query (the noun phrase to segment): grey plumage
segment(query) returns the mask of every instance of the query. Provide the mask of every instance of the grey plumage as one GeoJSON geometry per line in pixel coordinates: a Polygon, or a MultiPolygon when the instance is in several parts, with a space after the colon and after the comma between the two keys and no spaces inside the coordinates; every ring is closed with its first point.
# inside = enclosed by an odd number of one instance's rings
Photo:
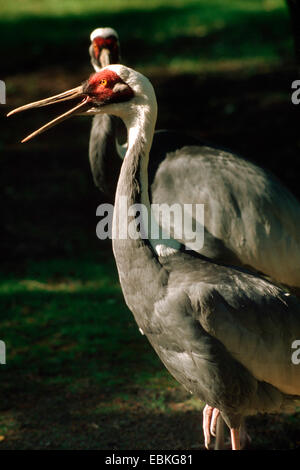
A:
{"type": "MultiPolygon", "coordinates": [[[[175,251],[167,256],[157,257],[147,240],[117,239],[112,242],[124,297],[138,324],[167,368],[177,380],[211,406],[220,409],[222,416],[230,428],[238,428],[242,421],[242,417],[260,412],[290,411],[300,398],[300,369],[291,360],[291,347],[293,340],[300,337],[300,304],[298,298],[260,277],[239,268],[218,264],[195,253],[175,251]]],[[[127,154],[123,163],[117,188],[116,202],[120,196],[128,197],[128,206],[140,201],[143,188],[141,174],[142,160],[148,157],[144,153],[145,142],[137,137],[127,154]]],[[[118,223],[118,205],[116,204],[114,223],[118,223]]],[[[134,78],[142,80],[139,75],[132,71],[134,78]]]]}
{"type": "MultiPolygon", "coordinates": [[[[151,247],[140,240],[114,240],[114,249],[121,283],[126,302],[133,313],[138,324],[171,374],[190,391],[212,406],[219,408],[227,424],[231,427],[239,427],[243,416],[257,413],[291,411],[300,397],[300,367],[291,363],[291,343],[300,336],[300,309],[299,300],[273,284],[240,268],[225,266],[205,260],[200,255],[180,252],[164,257],[154,258],[151,247]]],[[[124,171],[120,181],[119,192],[124,196],[130,188],[128,184],[128,174],[124,171]]]]}
{"type": "Polygon", "coordinates": [[[105,194],[108,201],[114,203],[115,192],[122,161],[117,151],[116,144],[116,140],[118,121],[120,121],[117,117],[106,115],[97,115],[93,117],[89,146],[89,159],[94,182],[97,187],[105,194]]]}
{"type": "MultiPolygon", "coordinates": [[[[119,237],[119,224],[123,223],[124,212],[120,208],[118,203],[121,198],[126,201],[127,209],[140,202],[149,210],[150,204],[148,190],[148,162],[157,113],[155,93],[149,81],[141,74],[121,65],[110,65],[89,79],[87,83],[77,89],[76,96],[83,98],[80,110],[76,107],[44,126],[43,130],[77,112],[89,114],[112,114],[122,118],[128,130],[128,149],[122,165],[117,186],[113,225],[114,232],[113,249],[125,301],[132,312],[140,329],[144,332],[162,361],[177,380],[209,405],[220,411],[222,416],[230,428],[233,448],[239,448],[238,429],[244,416],[261,412],[290,411],[300,399],[300,366],[292,362],[292,343],[300,338],[300,300],[266,279],[243,268],[210,259],[196,252],[185,251],[184,246],[171,248],[167,240],[165,250],[157,250],[152,238],[132,237],[119,237]],[[125,94],[114,94],[114,84],[121,82],[125,94]],[[107,77],[111,80],[107,87],[98,87],[99,82],[108,83],[107,77]]],[[[57,101],[56,97],[21,107],[11,113],[57,101]]],[[[137,234],[139,222],[131,215],[130,223],[136,224],[137,234]]],[[[67,99],[72,90],[58,96],[67,99]]],[[[40,132],[36,130],[25,141],[40,132]]]]}
{"type": "MultiPolygon", "coordinates": [[[[280,284],[285,285],[297,293],[300,285],[300,206],[297,200],[272,174],[237,155],[217,147],[196,144],[195,139],[170,131],[159,131],[154,134],[153,143],[150,154],[149,169],[150,201],[157,204],[204,204],[205,208],[204,246],[198,252],[216,261],[245,267],[264,274],[280,284]]],[[[92,171],[96,185],[111,199],[114,193],[121,162],[116,146],[116,127],[120,124],[112,116],[106,116],[106,121],[95,119],[101,117],[95,115],[90,142],[90,158],[92,171]]],[[[175,218],[171,228],[171,235],[174,236],[175,218]]],[[[183,237],[180,242],[188,244],[183,237]]]]}
{"type": "Polygon", "coordinates": [[[300,204],[296,199],[272,174],[237,155],[224,150],[203,145],[185,147],[167,156],[158,169],[151,189],[152,201],[158,203],[164,202],[171,204],[175,202],[184,203],[203,203],[205,207],[205,244],[200,253],[214,260],[251,268],[268,276],[278,282],[294,288],[300,287],[300,204]]]}
{"type": "MultiPolygon", "coordinates": [[[[300,241],[298,235],[300,227],[300,205],[293,195],[271,174],[239,156],[220,148],[206,145],[179,132],[164,130],[155,132],[151,149],[148,171],[150,201],[159,204],[197,204],[201,203],[205,205],[204,245],[199,251],[204,256],[219,263],[224,263],[247,267],[253,271],[259,272],[290,289],[298,294],[300,285],[300,241]]],[[[115,192],[117,176],[120,170],[121,162],[116,146],[116,140],[124,142],[126,138],[125,126],[118,117],[97,115],[94,119],[90,141],[90,158],[92,171],[95,183],[111,202],[115,192]]],[[[174,238],[175,220],[171,228],[171,234],[174,238]]],[[[187,242],[184,237],[179,239],[185,246],[187,242]]]]}
{"type": "MultiPolygon", "coordinates": [[[[149,168],[149,190],[150,202],[158,204],[205,204],[204,246],[198,252],[216,261],[246,267],[256,272],[262,273],[280,285],[284,285],[298,295],[300,287],[300,205],[297,199],[269,172],[233,153],[218,147],[205,145],[194,138],[177,131],[164,130],[155,132],[150,153],[149,168]]],[[[114,198],[115,190],[121,162],[117,146],[126,142],[127,136],[124,124],[118,117],[98,115],[94,117],[90,139],[89,156],[94,182],[111,203],[114,198]]],[[[171,235],[175,238],[174,227],[177,222],[176,217],[171,227],[171,235]]],[[[189,245],[184,235],[178,240],[185,245],[189,245]]],[[[91,52],[92,64],[96,65],[91,52]]],[[[164,228],[164,219],[160,221],[164,228]]]]}

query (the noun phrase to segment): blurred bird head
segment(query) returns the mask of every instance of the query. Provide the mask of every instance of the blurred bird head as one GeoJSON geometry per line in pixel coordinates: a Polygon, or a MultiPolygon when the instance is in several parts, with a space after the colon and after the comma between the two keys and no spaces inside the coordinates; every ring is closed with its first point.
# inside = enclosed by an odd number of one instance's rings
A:
{"type": "Polygon", "coordinates": [[[109,27],[103,28],[98,28],[93,31],[90,36],[91,43],[89,51],[91,58],[91,62],[96,72],[98,72],[104,67],[110,64],[115,64],[120,63],[120,47],[119,40],[117,32],[113,29],[109,27]]]}

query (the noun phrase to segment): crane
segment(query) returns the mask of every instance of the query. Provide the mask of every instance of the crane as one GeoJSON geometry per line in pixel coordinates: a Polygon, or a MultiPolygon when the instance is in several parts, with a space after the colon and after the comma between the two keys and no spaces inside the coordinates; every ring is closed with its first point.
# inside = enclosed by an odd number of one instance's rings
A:
{"type": "MultiPolygon", "coordinates": [[[[122,120],[116,116],[105,114],[97,114],[93,117],[89,143],[89,158],[92,175],[95,184],[106,197],[107,201],[114,202],[115,193],[122,162],[126,151],[126,146],[127,134],[125,126],[122,120]]],[[[109,27],[103,27],[94,29],[90,35],[91,43],[89,49],[91,63],[95,71],[97,72],[107,65],[121,62],[120,57],[120,46],[118,33],[113,29],[109,27]]],[[[154,138],[158,148],[164,143],[164,145],[175,140],[175,147],[177,142],[179,147],[185,144],[188,138],[184,136],[178,143],[178,137],[176,133],[171,131],[161,130],[156,132],[154,138]]],[[[220,418],[212,431],[215,438],[215,450],[224,449],[224,424],[220,418]]],[[[244,425],[242,426],[243,447],[245,447],[250,440],[244,425]]],[[[163,147],[166,152],[171,151],[175,149],[174,144],[171,148],[169,143],[169,147],[163,147]]],[[[159,159],[157,158],[150,161],[157,161],[157,167],[159,164],[159,159]]],[[[159,158],[163,159],[165,155],[161,154],[159,158]]],[[[196,143],[196,141],[192,142],[190,138],[188,143],[196,143]]]]}
{"type": "MultiPolygon", "coordinates": [[[[109,202],[113,203],[119,174],[122,162],[122,158],[126,149],[127,132],[122,120],[115,116],[97,114],[93,117],[89,143],[89,158],[92,175],[95,184],[106,197],[109,202]]],[[[120,63],[120,46],[117,32],[113,29],[109,27],[107,28],[96,28],[90,35],[91,44],[89,50],[92,66],[96,72],[100,71],[102,67],[114,63],[120,63]]]]}
{"type": "MultiPolygon", "coordinates": [[[[127,148],[127,132],[124,124],[122,120],[116,116],[105,114],[97,114],[93,117],[89,143],[89,158],[92,175],[95,184],[106,197],[107,201],[114,202],[115,193],[122,162],[127,148]]],[[[120,55],[120,46],[118,33],[113,29],[108,27],[94,29],[90,35],[91,43],[89,49],[91,63],[95,71],[97,72],[107,65],[121,62],[120,55]]],[[[212,431],[215,438],[215,449],[219,450],[224,448],[224,424],[222,418],[219,418],[212,431]]],[[[165,142],[172,141],[176,135],[173,131],[160,130],[155,132],[155,140],[162,142],[162,137],[165,142]]],[[[242,426],[242,442],[244,447],[248,444],[250,438],[245,429],[245,425],[242,426]]],[[[179,142],[179,146],[185,144],[186,136],[179,142]]]]}
{"type": "Polygon", "coordinates": [[[204,414],[204,430],[207,435],[220,413],[230,429],[232,450],[240,449],[239,430],[243,416],[265,413],[292,411],[300,399],[300,367],[292,359],[292,346],[300,337],[300,302],[297,297],[259,275],[240,267],[228,265],[202,255],[171,239],[155,242],[151,237],[143,238],[138,222],[132,217],[137,236],[117,237],[124,215],[118,202],[125,197],[127,209],[141,203],[147,210],[143,222],[145,228],[151,220],[151,209],[148,188],[148,163],[157,115],[157,104],[154,90],[148,79],[138,72],[121,65],[109,65],[89,78],[83,85],[50,98],[18,108],[15,112],[72,98],[81,98],[79,104],[25,138],[24,142],[66,119],[77,114],[93,115],[99,113],[115,114],[124,121],[128,131],[128,148],[122,165],[117,187],[113,224],[114,231],[113,248],[124,298],[137,323],[170,373],[184,386],[207,404],[204,414]]]}
{"type": "MultiPolygon", "coordinates": [[[[151,203],[168,204],[202,203],[205,207],[204,246],[197,251],[211,259],[247,268],[263,274],[274,282],[285,286],[298,296],[300,292],[300,203],[280,181],[268,171],[235,154],[220,147],[203,144],[196,139],[177,131],[161,130],[154,133],[149,162],[149,187],[151,203]]],[[[89,155],[95,184],[110,199],[114,196],[118,177],[124,155],[126,136],[123,125],[118,117],[104,114],[94,116],[90,140],[89,155]]],[[[108,60],[120,61],[118,33],[111,28],[98,28],[91,33],[92,43],[90,47],[91,61],[96,71],[107,65],[108,60]],[[95,40],[98,48],[95,56],[95,40]],[[111,43],[104,42],[109,37],[111,43]]],[[[175,219],[171,232],[174,236],[175,219]]],[[[181,239],[182,244],[188,244],[187,240],[181,239]]]]}
{"type": "MultiPolygon", "coordinates": [[[[299,220],[300,210],[298,201],[270,174],[236,155],[215,148],[203,146],[199,148],[199,142],[174,132],[165,130],[155,132],[150,157],[150,200],[156,203],[168,202],[170,206],[179,202],[203,202],[207,208],[205,216],[205,243],[200,252],[213,259],[239,266],[246,266],[252,270],[263,273],[275,281],[285,285],[298,295],[300,278],[299,268],[300,254],[299,232],[300,228],[299,220]],[[191,152],[191,147],[185,151],[183,147],[193,144],[198,146],[198,150],[191,152]]],[[[89,155],[94,182],[110,201],[114,197],[117,181],[125,151],[126,133],[123,123],[118,117],[105,114],[94,115],[90,138],[89,155]]],[[[90,57],[95,71],[99,71],[109,63],[120,63],[120,46],[118,33],[111,28],[98,28],[91,33],[90,57]]],[[[222,438],[218,437],[221,428],[219,419],[217,431],[216,448],[222,447],[222,438]]],[[[249,437],[243,428],[243,441],[246,446],[249,437]]]]}
{"type": "Polygon", "coordinates": [[[107,65],[115,63],[119,63],[120,59],[120,49],[119,38],[117,33],[114,29],[109,27],[103,28],[95,28],[90,35],[91,44],[89,48],[90,58],[91,56],[91,62],[96,72],[101,70],[101,68],[107,65]]]}

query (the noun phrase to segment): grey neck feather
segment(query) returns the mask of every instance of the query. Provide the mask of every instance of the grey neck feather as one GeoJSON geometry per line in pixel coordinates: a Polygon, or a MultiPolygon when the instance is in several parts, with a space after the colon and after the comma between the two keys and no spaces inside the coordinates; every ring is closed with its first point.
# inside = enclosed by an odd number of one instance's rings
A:
{"type": "Polygon", "coordinates": [[[102,191],[110,202],[114,201],[118,178],[122,163],[117,150],[116,137],[119,133],[120,129],[124,129],[124,125],[118,117],[104,114],[96,114],[93,119],[89,145],[89,159],[94,182],[97,187],[102,191]]]}
{"type": "MultiPolygon", "coordinates": [[[[127,125],[129,138],[128,137],[129,146],[121,170],[117,187],[113,223],[113,231],[116,235],[113,241],[113,249],[116,261],[123,293],[127,304],[136,316],[140,312],[144,312],[144,318],[153,311],[153,304],[158,299],[165,284],[163,279],[165,274],[149,241],[140,237],[133,239],[129,237],[122,239],[118,238],[119,229],[122,218],[122,212],[118,204],[121,198],[126,198],[127,210],[134,204],[150,205],[147,190],[147,167],[154,127],[151,123],[139,116],[139,132],[135,132],[137,127],[127,125]],[[140,125],[144,121],[145,129],[140,125]],[[142,176],[146,174],[146,181],[142,176]]],[[[134,220],[133,216],[128,218],[129,223],[134,220]]]]}

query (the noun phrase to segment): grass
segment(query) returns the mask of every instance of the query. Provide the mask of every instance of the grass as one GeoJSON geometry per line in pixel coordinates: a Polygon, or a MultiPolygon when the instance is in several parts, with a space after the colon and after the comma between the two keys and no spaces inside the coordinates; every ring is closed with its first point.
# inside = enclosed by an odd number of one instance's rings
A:
{"type": "MultiPolygon", "coordinates": [[[[109,449],[109,440],[118,428],[121,433],[122,423],[128,425],[127,420],[114,418],[127,413],[150,416],[162,414],[170,415],[169,401],[175,404],[178,397],[173,398],[176,390],[183,396],[180,388],[164,369],[148,344],[138,331],[130,313],[124,304],[113,263],[106,259],[90,260],[70,260],[52,259],[46,261],[28,262],[21,276],[4,276],[0,284],[1,337],[5,339],[7,351],[7,364],[2,367],[0,438],[0,447],[5,448],[91,448],[109,449]],[[105,418],[108,424],[109,431],[99,435],[99,422],[105,418]],[[87,434],[78,432],[75,427],[76,422],[90,430],[87,434]]],[[[123,441],[120,436],[116,447],[128,444],[128,437],[123,441]]],[[[183,400],[187,411],[193,409],[185,396],[183,400]]]]}
{"type": "Polygon", "coordinates": [[[14,4],[7,2],[2,4],[1,9],[3,17],[11,18],[27,15],[48,16],[48,15],[56,17],[65,16],[70,14],[77,15],[82,15],[83,13],[106,12],[111,13],[130,10],[134,12],[141,9],[141,5],[145,10],[152,11],[164,7],[171,7],[175,9],[181,9],[187,6],[198,6],[204,13],[203,20],[206,24],[209,19],[216,17],[218,13],[222,12],[229,17],[233,12],[240,11],[249,12],[272,11],[276,9],[282,9],[284,4],[283,0],[243,0],[245,1],[234,0],[227,6],[220,0],[213,0],[210,3],[205,0],[154,0],[150,2],[144,2],[140,0],[111,0],[109,3],[103,0],[91,0],[87,3],[82,0],[15,0],[14,4]]]}
{"type": "MultiPolygon", "coordinates": [[[[141,336],[131,315],[124,303],[118,282],[114,265],[105,255],[94,259],[52,259],[27,262],[18,275],[1,276],[0,285],[1,337],[5,339],[7,350],[7,364],[1,367],[0,438],[0,449],[181,449],[203,449],[200,414],[204,404],[188,394],[172,378],[163,367],[145,338],[141,336]]],[[[288,417],[276,416],[250,420],[248,425],[257,449],[272,445],[277,449],[296,448],[299,414],[288,417]]]]}
{"type": "Polygon", "coordinates": [[[69,67],[87,60],[86,52],[89,42],[89,35],[93,28],[104,25],[112,26],[118,31],[121,41],[124,61],[143,70],[153,67],[162,67],[171,70],[181,70],[198,72],[204,68],[216,69],[223,63],[242,63],[244,67],[250,67],[263,63],[276,63],[291,57],[292,45],[289,20],[284,0],[250,0],[246,1],[234,0],[228,4],[218,0],[188,0],[143,2],[139,0],[124,1],[118,0],[110,2],[98,1],[85,2],[81,0],[69,1],[46,0],[38,1],[27,0],[23,2],[2,2],[0,9],[0,40],[10,46],[2,51],[6,74],[22,69],[31,70],[36,67],[54,65],[62,62],[69,67]]]}
{"type": "MultiPolygon", "coordinates": [[[[119,384],[127,384],[128,374],[135,382],[135,372],[140,380],[138,364],[150,364],[154,361],[144,357],[143,346],[135,325],[123,301],[115,271],[110,263],[106,261],[98,264],[90,261],[52,259],[47,261],[32,262],[27,265],[23,277],[19,279],[14,278],[2,280],[0,287],[2,322],[2,336],[6,342],[8,361],[5,373],[13,375],[22,369],[33,375],[37,374],[45,379],[45,383],[70,384],[72,388],[77,379],[93,379],[104,387],[119,384]],[[111,367],[113,361],[115,367],[111,367]]],[[[147,378],[146,369],[144,369],[145,381],[147,378]]]]}

